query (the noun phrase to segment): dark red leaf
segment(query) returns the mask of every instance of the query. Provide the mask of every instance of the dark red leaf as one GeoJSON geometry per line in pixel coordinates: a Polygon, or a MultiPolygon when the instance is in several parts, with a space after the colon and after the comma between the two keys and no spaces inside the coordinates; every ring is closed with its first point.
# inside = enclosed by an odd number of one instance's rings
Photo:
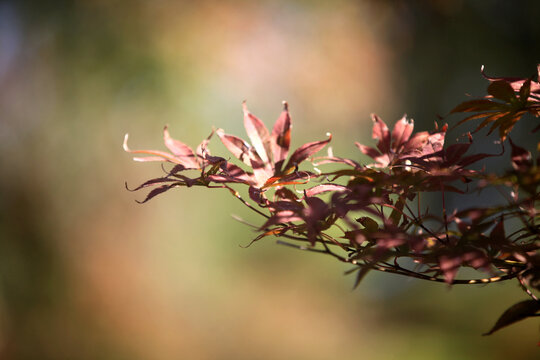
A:
{"type": "Polygon", "coordinates": [[[156,184],[170,182],[175,182],[179,181],[175,179],[163,178],[156,178],[147,181],[137,187],[133,189],[130,189],[127,184],[127,181],[125,184],[126,189],[129,191],[136,191],[145,187],[151,186],[156,184]]]}
{"type": "Polygon", "coordinates": [[[293,211],[297,213],[301,212],[301,211],[304,207],[301,203],[296,201],[282,200],[283,201],[279,201],[271,202],[268,207],[271,211],[279,212],[280,211],[286,211],[288,210],[293,211]]]}
{"type": "Polygon", "coordinates": [[[525,105],[530,95],[531,91],[531,80],[529,79],[524,82],[519,91],[520,99],[520,101],[523,107],[525,105]]]}
{"type": "Polygon", "coordinates": [[[474,112],[494,110],[501,110],[501,107],[506,110],[506,105],[497,103],[492,101],[488,99],[478,99],[466,101],[456,106],[450,113],[465,112],[474,112]]]}
{"type": "Polygon", "coordinates": [[[248,191],[250,198],[258,204],[262,204],[266,203],[266,199],[262,191],[256,187],[252,186],[250,186],[248,190],[248,191]]]}
{"type": "Polygon", "coordinates": [[[223,172],[224,173],[229,176],[237,178],[240,178],[244,180],[249,180],[252,174],[248,173],[247,174],[244,170],[237,166],[233,164],[226,162],[221,168],[223,172]]]}
{"type": "MultiPolygon", "coordinates": [[[[487,79],[492,82],[497,81],[504,81],[510,84],[515,91],[519,91],[525,82],[530,79],[515,77],[491,77],[486,75],[484,71],[484,67],[482,65],[481,71],[482,75],[487,79]]],[[[533,81],[531,83],[531,92],[535,93],[540,91],[540,83],[533,81]]],[[[540,72],[540,63],[537,67],[539,74],[540,72]]],[[[540,73],[539,76],[540,78],[540,73]]]]}
{"type": "Polygon", "coordinates": [[[285,199],[291,201],[296,201],[298,200],[298,196],[291,190],[285,187],[284,187],[277,189],[275,192],[275,197],[278,199],[285,199]]]}
{"type": "Polygon", "coordinates": [[[522,117],[523,113],[515,113],[511,118],[511,119],[499,125],[499,136],[503,142],[505,140],[507,136],[510,132],[517,121],[522,117]]]}
{"type": "Polygon", "coordinates": [[[454,144],[449,146],[445,151],[445,161],[449,164],[454,164],[458,162],[461,158],[467,151],[471,145],[471,143],[467,143],[463,144],[454,144]]]}
{"type": "Polygon", "coordinates": [[[532,156],[530,152],[525,149],[514,144],[510,137],[509,140],[511,147],[511,154],[512,166],[517,170],[522,172],[527,170],[532,167],[533,163],[532,162],[532,156]]]}
{"type": "Polygon", "coordinates": [[[363,279],[372,268],[373,267],[368,266],[364,266],[359,269],[353,286],[353,290],[357,288],[363,279]]]}
{"type": "Polygon", "coordinates": [[[300,222],[304,219],[299,215],[297,211],[287,210],[277,212],[266,221],[260,229],[265,229],[269,227],[274,225],[287,223],[294,222],[300,222]]]}
{"type": "Polygon", "coordinates": [[[143,201],[135,201],[142,204],[148,201],[154,197],[178,185],[176,184],[170,184],[168,185],[163,185],[152,190],[151,190],[143,201]]]}
{"type": "Polygon", "coordinates": [[[507,112],[490,112],[492,113],[487,113],[483,115],[487,116],[476,128],[473,132],[477,132],[486,126],[490,123],[496,121],[501,118],[507,115],[509,113],[507,112]]]}
{"type": "Polygon", "coordinates": [[[504,219],[502,215],[500,219],[492,230],[489,237],[491,243],[495,245],[499,245],[506,244],[507,240],[505,235],[504,224],[504,219]]]}
{"type": "Polygon", "coordinates": [[[187,169],[186,168],[184,165],[178,164],[177,163],[170,171],[166,171],[168,172],[168,175],[174,175],[183,171],[187,169]]]}
{"type": "Polygon", "coordinates": [[[511,130],[513,126],[519,119],[523,113],[517,113],[507,112],[504,116],[500,117],[493,122],[488,132],[488,135],[492,133],[499,126],[499,134],[502,141],[504,141],[507,135],[511,130]]]}
{"type": "Polygon", "coordinates": [[[502,328],[524,319],[535,315],[540,309],[540,302],[535,300],[525,300],[513,305],[504,312],[496,322],[492,329],[486,333],[483,334],[484,336],[492,334],[502,328]]]}
{"type": "Polygon", "coordinates": [[[492,95],[495,98],[509,103],[517,98],[516,97],[514,90],[511,85],[507,82],[503,80],[498,80],[500,81],[495,81],[490,84],[487,89],[488,94],[492,95]]]}
{"type": "Polygon", "coordinates": [[[478,154],[474,154],[469,156],[464,157],[460,160],[459,160],[457,164],[461,167],[465,167],[483,159],[489,157],[498,156],[501,154],[491,154],[482,153],[478,154]]]}
{"type": "Polygon", "coordinates": [[[459,121],[455,126],[456,127],[468,121],[469,121],[486,117],[487,116],[494,114],[494,112],[481,112],[483,113],[474,114],[467,117],[459,121]]]}
{"type": "Polygon", "coordinates": [[[406,201],[406,198],[402,197],[400,197],[396,203],[388,219],[392,221],[392,223],[396,226],[398,226],[401,219],[403,215],[403,209],[405,205],[406,201]]]}

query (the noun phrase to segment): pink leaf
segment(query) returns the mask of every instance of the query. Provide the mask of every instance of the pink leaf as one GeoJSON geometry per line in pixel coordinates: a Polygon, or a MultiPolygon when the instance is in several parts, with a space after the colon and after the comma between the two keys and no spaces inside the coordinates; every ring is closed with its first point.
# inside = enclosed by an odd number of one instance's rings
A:
{"type": "Polygon", "coordinates": [[[183,164],[181,161],[170,154],[162,151],[156,150],[130,150],[127,144],[128,138],[128,134],[126,134],[123,143],[123,147],[126,152],[137,154],[142,154],[153,155],[153,157],[142,157],[144,158],[136,157],[137,161],[167,161],[179,164],[183,164]]]}
{"type": "Polygon", "coordinates": [[[207,148],[209,142],[214,133],[213,129],[212,131],[207,138],[202,141],[197,148],[196,151],[197,156],[201,159],[206,159],[209,155],[210,153],[208,149],[207,148]]]}
{"type": "Polygon", "coordinates": [[[392,139],[392,149],[397,152],[400,147],[408,141],[412,133],[414,128],[414,123],[412,119],[409,123],[407,120],[405,115],[403,118],[398,121],[395,125],[393,129],[391,137],[392,139]]]}
{"type": "Polygon", "coordinates": [[[263,161],[259,156],[255,149],[251,148],[249,152],[249,158],[250,164],[253,170],[253,173],[257,183],[258,188],[259,187],[263,186],[266,182],[272,175],[272,170],[267,166],[268,164],[263,161]]]}
{"type": "Polygon", "coordinates": [[[462,262],[462,257],[458,255],[448,256],[450,255],[443,255],[439,257],[439,262],[441,270],[443,271],[445,282],[451,285],[455,277],[462,262]]]}
{"type": "Polygon", "coordinates": [[[244,119],[244,125],[247,134],[253,146],[264,163],[269,163],[271,160],[271,153],[272,151],[270,143],[270,136],[268,131],[263,122],[255,116],[248,111],[247,107],[245,102],[243,103],[244,119]]]}
{"type": "Polygon", "coordinates": [[[427,143],[430,136],[429,132],[423,131],[425,132],[420,132],[413,135],[411,139],[404,144],[404,153],[408,153],[415,150],[421,150],[427,143]]]}
{"type": "Polygon", "coordinates": [[[223,171],[226,175],[232,177],[237,178],[244,181],[248,181],[252,177],[252,173],[246,173],[244,170],[237,166],[233,164],[227,162],[224,166],[223,171]]]}
{"type": "Polygon", "coordinates": [[[251,149],[249,145],[245,141],[240,138],[233,135],[229,135],[224,133],[222,129],[218,129],[216,132],[218,136],[227,149],[236,157],[247,165],[251,166],[250,155],[251,149]]]}
{"type": "Polygon", "coordinates": [[[463,261],[471,266],[476,269],[482,269],[486,271],[490,271],[490,262],[486,254],[478,249],[472,249],[463,254],[462,259],[463,261]]]}
{"type": "Polygon", "coordinates": [[[193,151],[190,147],[183,143],[170,137],[167,125],[164,128],[164,142],[167,147],[186,168],[196,169],[200,167],[196,159],[195,155],[193,151]]]}
{"type": "MultiPolygon", "coordinates": [[[[150,157],[134,157],[133,160],[139,162],[159,162],[172,161],[165,158],[163,157],[154,156],[150,157]]],[[[178,165],[180,165],[179,163],[178,165]]]]}
{"type": "Polygon", "coordinates": [[[345,186],[332,184],[320,184],[322,185],[317,185],[305,191],[305,195],[308,197],[311,197],[322,193],[331,191],[338,192],[346,192],[351,190],[345,186]]]}
{"type": "Polygon", "coordinates": [[[357,142],[355,142],[355,144],[362,153],[374,159],[380,156],[380,152],[375,149],[374,148],[363,145],[357,142]]]}
{"type": "Polygon", "coordinates": [[[373,139],[379,139],[377,146],[379,150],[383,153],[388,153],[390,149],[391,140],[389,130],[387,126],[382,119],[375,114],[371,114],[374,123],[373,126],[372,135],[373,139]]]}
{"type": "Polygon", "coordinates": [[[332,137],[330,133],[327,133],[328,139],[316,142],[307,143],[302,146],[295,151],[292,155],[285,167],[284,172],[291,170],[298,166],[300,163],[319,151],[330,142],[332,137]]]}
{"type": "Polygon", "coordinates": [[[303,221],[303,218],[298,215],[297,211],[289,210],[283,210],[285,211],[280,211],[276,213],[266,221],[260,229],[262,230],[267,228],[270,226],[284,223],[288,223],[298,221],[303,221]]]}

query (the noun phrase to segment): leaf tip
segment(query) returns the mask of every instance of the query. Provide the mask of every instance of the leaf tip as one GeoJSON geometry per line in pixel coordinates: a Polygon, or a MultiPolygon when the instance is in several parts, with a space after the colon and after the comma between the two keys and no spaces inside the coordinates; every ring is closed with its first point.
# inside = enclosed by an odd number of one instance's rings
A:
{"type": "Polygon", "coordinates": [[[123,146],[124,151],[129,152],[130,152],[130,150],[127,144],[128,138],[129,138],[129,134],[127,132],[124,137],[123,146]]]}
{"type": "Polygon", "coordinates": [[[284,111],[288,111],[288,105],[287,101],[283,100],[282,102],[283,108],[284,111]]]}

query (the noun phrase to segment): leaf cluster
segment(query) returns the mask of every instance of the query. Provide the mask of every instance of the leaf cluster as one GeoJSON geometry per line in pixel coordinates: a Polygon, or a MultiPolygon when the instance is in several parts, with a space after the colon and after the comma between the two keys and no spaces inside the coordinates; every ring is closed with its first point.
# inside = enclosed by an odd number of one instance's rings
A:
{"type": "Polygon", "coordinates": [[[373,115],[372,137],[376,143],[372,146],[355,143],[360,152],[373,160],[366,163],[334,156],[331,151],[322,156],[318,154],[330,143],[332,137],[304,144],[289,154],[292,128],[288,105],[284,102],[282,111],[271,131],[243,104],[244,125],[249,141],[217,129],[194,150],[180,141],[172,138],[165,126],[164,142],[169,152],[154,150],[130,150],[125,135],[124,150],[136,154],[135,161],[168,163],[163,176],[151,179],[133,189],[152,188],[142,203],[173,188],[198,186],[225,189],[262,218],[261,223],[253,225],[258,232],[252,243],[274,235],[279,243],[307,251],[326,254],[353,267],[346,273],[356,273],[355,288],[370,271],[387,272],[429,281],[443,282],[449,285],[464,284],[483,284],[516,279],[531,298],[507,310],[489,334],[513,322],[534,315],[540,308],[538,300],[531,290],[540,290],[540,224],[539,217],[540,157],[512,142],[509,135],[514,125],[527,113],[537,118],[540,114],[540,84],[533,78],[496,78],[485,76],[489,82],[486,97],[462,102],[451,113],[473,113],[454,125],[481,119],[474,132],[490,125],[488,135],[498,128],[501,150],[491,154],[471,151],[474,139],[470,133],[462,134],[465,141],[447,145],[448,126],[436,126],[432,131],[414,132],[414,121],[403,117],[390,129],[380,117],[373,115]],[[448,209],[445,200],[449,193],[474,194],[493,188],[505,199],[495,207],[472,202],[461,209],[448,209]],[[501,175],[477,169],[484,159],[496,157],[504,161],[503,155],[509,147],[511,152],[509,168],[501,175]],[[207,146],[214,132],[231,154],[224,157],[211,155],[207,146]],[[458,271],[466,266],[486,273],[485,278],[459,278],[458,271]],[[430,210],[423,201],[424,194],[441,197],[442,211],[430,210]],[[240,196],[239,187],[247,188],[247,199],[240,196]],[[324,170],[327,164],[337,164],[337,170],[324,170]]]}

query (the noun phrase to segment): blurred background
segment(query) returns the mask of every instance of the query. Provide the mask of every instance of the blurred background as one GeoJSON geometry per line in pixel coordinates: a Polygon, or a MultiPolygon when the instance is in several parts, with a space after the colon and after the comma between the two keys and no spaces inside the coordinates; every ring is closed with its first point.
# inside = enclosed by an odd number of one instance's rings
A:
{"type": "MultiPolygon", "coordinates": [[[[241,101],[247,99],[250,110],[271,126],[281,111],[281,100],[288,100],[294,125],[292,147],[323,138],[332,130],[334,152],[342,156],[359,157],[353,141],[370,143],[372,111],[392,125],[404,113],[415,119],[417,130],[428,130],[468,93],[482,96],[488,83],[479,75],[482,63],[490,75],[532,76],[540,59],[540,1],[346,1],[251,1],[1,0],[0,13],[0,359],[332,359],[341,358],[390,359],[530,359],[538,357],[539,322],[531,319],[488,337],[481,336],[507,307],[526,297],[515,283],[455,288],[372,273],[356,291],[351,291],[354,278],[341,275],[349,268],[332,259],[279,246],[270,237],[244,250],[254,235],[251,229],[232,220],[230,213],[250,219],[250,214],[224,190],[176,189],[141,206],[134,202],[145,194],[125,191],[124,180],[132,186],[162,174],[159,165],[134,163],[121,147],[124,134],[129,132],[131,148],[162,148],[162,127],[169,123],[171,135],[194,147],[216,126],[243,137],[241,101]]],[[[525,141],[528,130],[514,130],[514,141],[525,141]]],[[[216,153],[223,149],[214,139],[209,147],[216,153]]]]}

